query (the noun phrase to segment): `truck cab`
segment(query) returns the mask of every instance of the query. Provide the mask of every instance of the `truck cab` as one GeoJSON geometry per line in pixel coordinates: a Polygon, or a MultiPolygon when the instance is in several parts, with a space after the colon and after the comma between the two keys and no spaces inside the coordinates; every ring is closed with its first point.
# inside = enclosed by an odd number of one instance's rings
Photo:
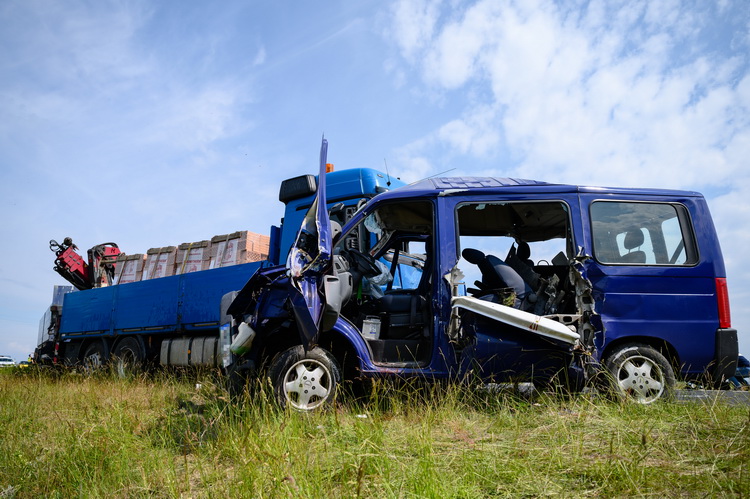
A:
{"type": "MultiPolygon", "coordinates": [[[[328,248],[312,249],[329,263],[319,264],[314,285],[304,287],[310,276],[280,266],[254,275],[230,309],[233,327],[252,332],[253,341],[229,362],[269,374],[280,402],[304,411],[329,403],[341,379],[392,376],[426,379],[477,379],[487,382],[530,381],[542,386],[559,385],[575,389],[606,371],[613,391],[646,404],[671,395],[677,377],[704,377],[718,383],[733,375],[737,357],[737,334],[730,324],[723,259],[705,201],[699,193],[648,189],[608,189],[552,184],[517,178],[432,178],[380,194],[361,207],[339,231],[334,231],[328,248]],[[307,314],[304,304],[325,312],[307,314]]],[[[235,335],[235,340],[227,351],[240,351],[235,335]]],[[[317,228],[327,226],[318,215],[317,228]]]]}

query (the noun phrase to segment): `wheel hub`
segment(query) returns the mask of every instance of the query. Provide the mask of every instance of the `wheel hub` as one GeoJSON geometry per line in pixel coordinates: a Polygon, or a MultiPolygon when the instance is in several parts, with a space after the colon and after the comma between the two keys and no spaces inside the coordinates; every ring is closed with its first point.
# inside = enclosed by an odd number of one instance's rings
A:
{"type": "Polygon", "coordinates": [[[295,409],[304,410],[311,410],[324,403],[330,392],[330,374],[326,368],[319,362],[314,360],[306,359],[296,363],[287,370],[284,381],[285,395],[287,399],[295,409]]]}
{"type": "Polygon", "coordinates": [[[652,402],[660,397],[664,389],[663,376],[659,367],[646,357],[640,356],[634,356],[627,359],[621,364],[618,382],[620,387],[623,392],[634,397],[639,403],[648,403],[652,402]]]}

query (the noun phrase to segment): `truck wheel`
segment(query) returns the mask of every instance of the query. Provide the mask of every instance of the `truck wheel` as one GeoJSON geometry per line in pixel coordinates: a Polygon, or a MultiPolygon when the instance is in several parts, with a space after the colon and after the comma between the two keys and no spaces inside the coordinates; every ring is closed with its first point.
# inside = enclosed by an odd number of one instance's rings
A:
{"type": "Polygon", "coordinates": [[[667,359],[653,347],[643,344],[626,344],[617,349],[608,356],[604,364],[611,378],[610,382],[611,388],[615,395],[632,398],[639,403],[648,404],[660,399],[669,399],[674,395],[675,381],[675,374],[667,359]]]}
{"type": "Polygon", "coordinates": [[[145,356],[144,350],[140,342],[137,338],[127,337],[119,341],[114,350],[113,355],[115,359],[115,365],[117,373],[120,378],[127,378],[132,376],[141,372],[145,356]]]}
{"type": "Polygon", "coordinates": [[[340,370],[333,356],[327,351],[317,347],[305,352],[302,346],[295,346],[279,354],[273,361],[269,370],[269,374],[277,400],[284,407],[289,406],[300,411],[310,411],[331,403],[334,399],[336,390],[340,381],[340,370]]]}
{"type": "Polygon", "coordinates": [[[91,374],[101,369],[106,364],[106,354],[104,342],[96,340],[89,344],[86,349],[83,356],[82,361],[83,368],[86,373],[91,374]]]}
{"type": "Polygon", "coordinates": [[[226,388],[232,398],[237,398],[242,396],[245,392],[253,387],[250,380],[254,379],[255,372],[255,365],[253,361],[243,361],[238,359],[225,369],[226,381],[226,388]]]}

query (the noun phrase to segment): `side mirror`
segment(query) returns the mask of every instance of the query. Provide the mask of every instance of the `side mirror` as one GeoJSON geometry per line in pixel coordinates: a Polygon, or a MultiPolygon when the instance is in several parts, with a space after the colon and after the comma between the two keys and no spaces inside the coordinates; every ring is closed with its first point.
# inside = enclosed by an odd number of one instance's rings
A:
{"type": "Polygon", "coordinates": [[[333,205],[329,210],[329,217],[334,218],[340,223],[344,223],[346,214],[345,213],[345,206],[343,202],[340,202],[333,205]]]}

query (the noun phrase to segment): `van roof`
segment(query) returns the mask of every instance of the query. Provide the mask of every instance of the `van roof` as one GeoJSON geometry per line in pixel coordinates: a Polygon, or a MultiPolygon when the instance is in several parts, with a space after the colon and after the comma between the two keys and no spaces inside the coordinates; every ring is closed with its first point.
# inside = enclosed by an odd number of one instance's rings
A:
{"type": "Polygon", "coordinates": [[[558,184],[526,179],[503,177],[436,177],[418,181],[385,194],[386,197],[415,197],[445,196],[454,194],[502,192],[527,193],[547,193],[564,192],[601,193],[630,195],[635,194],[661,196],[702,197],[699,192],[678,190],[647,188],[607,187],[581,186],[565,184],[558,184]]]}

